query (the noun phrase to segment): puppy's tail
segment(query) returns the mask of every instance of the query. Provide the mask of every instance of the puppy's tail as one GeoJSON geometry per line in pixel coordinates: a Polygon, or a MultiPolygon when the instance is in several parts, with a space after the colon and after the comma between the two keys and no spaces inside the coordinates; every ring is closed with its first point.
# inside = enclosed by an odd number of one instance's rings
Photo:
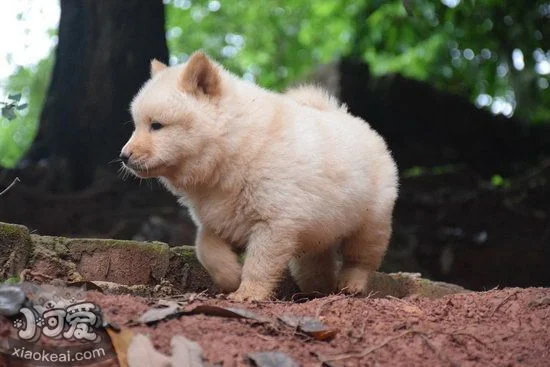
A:
{"type": "Polygon", "coordinates": [[[300,104],[314,108],[323,111],[334,111],[339,110],[347,113],[347,108],[344,104],[340,104],[338,100],[324,89],[311,85],[303,85],[286,90],[285,95],[293,99],[300,104]]]}

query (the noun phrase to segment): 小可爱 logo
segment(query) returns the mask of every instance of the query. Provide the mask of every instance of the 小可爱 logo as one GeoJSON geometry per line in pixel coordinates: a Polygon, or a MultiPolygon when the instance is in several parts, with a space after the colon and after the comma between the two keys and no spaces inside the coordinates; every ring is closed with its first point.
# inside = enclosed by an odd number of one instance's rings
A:
{"type": "Polygon", "coordinates": [[[85,293],[79,290],[60,287],[51,287],[26,284],[25,293],[30,301],[24,303],[17,314],[11,317],[12,326],[14,330],[4,343],[0,342],[0,351],[10,358],[25,362],[31,365],[71,366],[93,364],[116,356],[109,337],[104,328],[101,310],[98,304],[85,299],[85,293]]]}

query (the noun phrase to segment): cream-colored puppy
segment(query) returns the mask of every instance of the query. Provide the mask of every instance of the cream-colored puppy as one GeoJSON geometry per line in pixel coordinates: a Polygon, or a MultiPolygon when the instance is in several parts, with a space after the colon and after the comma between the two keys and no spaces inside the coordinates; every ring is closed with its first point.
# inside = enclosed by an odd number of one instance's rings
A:
{"type": "Polygon", "coordinates": [[[351,293],[365,292],[369,275],[379,267],[388,245],[392,230],[392,214],[398,190],[396,166],[383,139],[364,121],[351,115],[323,90],[309,86],[293,89],[284,94],[274,93],[237,78],[199,50],[185,64],[169,67],[157,61],[151,63],[151,79],[146,82],[130,106],[136,128],[120,154],[126,167],[139,177],[157,177],[188,208],[198,228],[196,246],[198,258],[218,286],[236,300],[263,300],[271,296],[287,266],[302,291],[330,292],[338,289],[351,293]],[[338,276],[334,254],[337,245],[341,245],[343,262],[338,276]],[[241,268],[235,249],[246,249],[246,259],[241,268]]]}

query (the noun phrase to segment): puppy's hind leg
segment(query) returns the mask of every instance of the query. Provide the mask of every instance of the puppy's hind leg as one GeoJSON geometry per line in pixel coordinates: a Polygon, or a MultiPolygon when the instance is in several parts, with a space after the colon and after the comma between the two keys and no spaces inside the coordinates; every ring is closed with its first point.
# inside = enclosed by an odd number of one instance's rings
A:
{"type": "Polygon", "coordinates": [[[232,250],[231,246],[215,235],[202,228],[200,228],[197,234],[196,245],[196,253],[199,261],[210,275],[216,285],[224,292],[233,292],[240,286],[242,269],[239,263],[237,254],[232,250]]]}
{"type": "Polygon", "coordinates": [[[292,260],[289,265],[291,274],[302,292],[319,292],[327,294],[331,293],[335,290],[336,282],[336,267],[334,249],[330,248],[316,253],[299,252],[292,260]]]}
{"type": "Polygon", "coordinates": [[[342,247],[343,264],[338,277],[338,289],[345,293],[354,294],[364,294],[367,288],[369,277],[372,273],[378,269],[382,261],[389,243],[391,232],[391,211],[387,211],[384,215],[369,219],[360,229],[344,240],[342,247]]]}

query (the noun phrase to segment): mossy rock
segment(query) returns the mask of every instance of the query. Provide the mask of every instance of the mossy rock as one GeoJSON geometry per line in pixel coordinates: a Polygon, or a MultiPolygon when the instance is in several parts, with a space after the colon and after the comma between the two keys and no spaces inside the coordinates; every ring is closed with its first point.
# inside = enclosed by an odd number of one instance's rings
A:
{"type": "Polygon", "coordinates": [[[429,280],[430,279],[421,278],[420,274],[414,273],[391,273],[389,274],[377,272],[370,279],[368,288],[371,296],[375,298],[380,297],[391,296],[401,298],[413,295],[417,295],[428,298],[437,298],[456,293],[468,292],[468,290],[457,285],[429,280]]]}
{"type": "Polygon", "coordinates": [[[0,279],[4,280],[10,277],[16,276],[25,268],[30,256],[32,245],[30,237],[30,233],[27,227],[20,225],[6,223],[0,222],[0,279]]]}
{"type": "MultiPolygon", "coordinates": [[[[3,279],[17,275],[26,268],[47,276],[72,281],[84,280],[105,282],[127,286],[124,290],[145,292],[140,287],[148,290],[167,282],[177,290],[181,292],[217,291],[209,275],[199,262],[193,246],[183,246],[170,248],[167,244],[159,242],[145,242],[121,240],[86,238],[69,238],[49,236],[30,235],[27,227],[0,222],[0,274],[3,279]]],[[[369,290],[372,297],[392,296],[400,298],[412,295],[435,298],[450,294],[469,291],[456,285],[433,281],[421,278],[419,274],[401,273],[374,273],[369,282],[369,290]]],[[[288,272],[278,288],[277,297],[288,298],[299,291],[288,272]]]]}
{"type": "Polygon", "coordinates": [[[208,289],[215,291],[215,287],[209,275],[199,262],[196,256],[195,250],[193,246],[179,246],[170,248],[171,255],[170,264],[167,279],[178,288],[186,292],[200,292],[208,289]]]}
{"type": "Polygon", "coordinates": [[[145,242],[121,240],[86,238],[68,238],[49,236],[32,236],[34,247],[31,265],[38,270],[58,278],[59,274],[52,274],[52,262],[57,261],[62,272],[71,272],[74,276],[64,276],[65,279],[76,280],[79,276],[82,280],[105,281],[128,285],[143,284],[154,285],[161,281],[168,272],[170,257],[169,245],[158,242],[145,242]],[[46,269],[42,269],[46,263],[46,269]]]}

